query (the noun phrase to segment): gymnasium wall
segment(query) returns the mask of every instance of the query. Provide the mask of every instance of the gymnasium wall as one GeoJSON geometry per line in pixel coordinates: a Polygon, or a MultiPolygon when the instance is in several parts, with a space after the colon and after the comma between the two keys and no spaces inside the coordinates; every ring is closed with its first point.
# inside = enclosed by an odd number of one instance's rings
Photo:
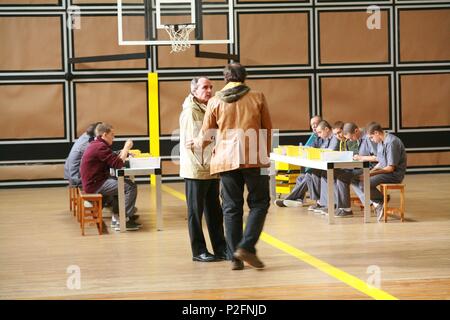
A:
{"type": "MultiPolygon", "coordinates": [[[[235,0],[235,46],[213,45],[201,47],[207,51],[237,53],[249,72],[248,86],[265,92],[275,128],[280,128],[280,144],[295,144],[306,141],[309,134],[309,118],[318,113],[330,121],[354,121],[361,126],[371,121],[377,121],[404,141],[408,154],[408,172],[450,171],[450,5],[449,1],[429,0],[342,1],[320,0],[291,1],[287,0],[235,0]],[[371,14],[366,11],[369,4],[380,7],[380,29],[368,29],[367,21],[371,14]]],[[[190,78],[199,75],[208,75],[213,81],[215,91],[223,86],[221,70],[228,61],[195,57],[193,48],[179,54],[170,54],[170,47],[151,47],[149,59],[71,64],[68,58],[146,52],[145,46],[118,46],[116,0],[0,0],[0,186],[44,184],[63,184],[63,164],[74,141],[92,121],[106,121],[113,124],[117,135],[115,148],[119,149],[127,138],[133,139],[136,148],[148,151],[148,111],[147,72],[157,72],[159,76],[160,128],[164,180],[177,179],[179,167],[173,161],[178,157],[176,132],[183,99],[188,94],[190,78]],[[69,5],[76,5],[80,10],[79,29],[68,28],[69,5]]],[[[226,2],[219,0],[209,0],[204,19],[207,26],[204,32],[211,36],[221,37],[226,23],[226,2]]],[[[127,39],[143,38],[144,26],[142,0],[123,0],[132,13],[123,17],[127,39]]]]}

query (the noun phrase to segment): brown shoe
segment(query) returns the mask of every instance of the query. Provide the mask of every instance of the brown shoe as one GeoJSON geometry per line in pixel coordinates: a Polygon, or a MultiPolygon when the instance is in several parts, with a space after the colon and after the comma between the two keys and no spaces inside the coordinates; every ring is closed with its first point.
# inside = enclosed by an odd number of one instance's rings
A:
{"type": "Polygon", "coordinates": [[[253,267],[257,269],[262,269],[265,267],[262,261],[254,254],[242,248],[238,248],[234,254],[235,258],[246,262],[253,267]]]}
{"type": "Polygon", "coordinates": [[[244,268],[244,263],[242,261],[238,260],[234,260],[233,262],[232,260],[232,270],[243,270],[244,268]]]}

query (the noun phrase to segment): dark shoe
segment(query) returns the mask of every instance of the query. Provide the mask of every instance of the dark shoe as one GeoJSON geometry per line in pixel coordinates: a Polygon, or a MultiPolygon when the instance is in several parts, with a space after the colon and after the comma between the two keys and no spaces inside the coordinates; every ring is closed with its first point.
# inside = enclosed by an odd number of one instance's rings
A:
{"type": "Polygon", "coordinates": [[[248,251],[242,248],[238,248],[234,254],[235,258],[246,262],[253,267],[257,269],[262,269],[265,267],[264,265],[255,254],[248,251]]]}
{"type": "Polygon", "coordinates": [[[353,216],[353,212],[351,210],[349,211],[345,211],[344,209],[340,208],[338,208],[335,213],[335,217],[341,218],[346,217],[351,217],[353,216]]]}
{"type": "Polygon", "coordinates": [[[215,256],[216,261],[221,261],[230,260],[232,259],[228,258],[227,254],[226,250],[225,252],[218,254],[213,255],[215,256]]]}
{"type": "Polygon", "coordinates": [[[130,218],[130,220],[135,221],[137,221],[138,220],[140,216],[136,214],[132,215],[130,218]]]}
{"type": "Polygon", "coordinates": [[[283,199],[278,199],[274,201],[274,204],[279,207],[286,207],[286,205],[284,205],[284,203],[283,199]]]}
{"type": "Polygon", "coordinates": [[[376,206],[375,211],[377,215],[377,221],[379,222],[383,219],[384,215],[383,205],[382,203],[378,203],[377,208],[376,206]]]}
{"type": "Polygon", "coordinates": [[[193,257],[192,259],[193,261],[204,262],[211,262],[215,261],[215,257],[211,254],[208,252],[198,255],[193,257]]]}
{"type": "Polygon", "coordinates": [[[315,210],[319,210],[325,207],[318,204],[313,204],[315,205],[312,205],[308,207],[308,211],[320,212],[321,211],[317,211],[315,210]]]}
{"type": "MultiPolygon", "coordinates": [[[[136,223],[132,221],[128,221],[127,223],[126,221],[126,230],[129,231],[135,231],[140,229],[141,225],[136,223]]],[[[120,225],[117,221],[115,229],[116,231],[120,231],[120,225]]]]}
{"type": "Polygon", "coordinates": [[[242,261],[238,260],[234,260],[233,262],[232,260],[232,270],[243,270],[244,268],[244,263],[242,261]]]}

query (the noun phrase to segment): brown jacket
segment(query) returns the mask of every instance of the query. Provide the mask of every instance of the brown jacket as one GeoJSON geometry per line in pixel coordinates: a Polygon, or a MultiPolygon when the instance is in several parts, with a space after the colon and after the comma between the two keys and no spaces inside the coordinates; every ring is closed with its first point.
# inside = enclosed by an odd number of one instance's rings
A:
{"type": "Polygon", "coordinates": [[[244,93],[223,98],[223,91],[219,91],[214,97],[209,100],[201,131],[200,137],[204,142],[204,146],[209,142],[214,140],[215,144],[210,165],[211,174],[235,170],[241,168],[266,167],[270,167],[269,153],[271,149],[271,134],[272,124],[266,100],[263,93],[251,91],[246,90],[244,93]]]}

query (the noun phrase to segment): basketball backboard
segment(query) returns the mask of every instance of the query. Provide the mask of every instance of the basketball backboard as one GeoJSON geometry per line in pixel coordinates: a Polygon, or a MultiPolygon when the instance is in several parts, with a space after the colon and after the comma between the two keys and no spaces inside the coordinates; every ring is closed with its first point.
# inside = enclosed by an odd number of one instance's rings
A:
{"type": "Polygon", "coordinates": [[[144,19],[145,31],[142,35],[142,39],[127,39],[126,25],[124,25],[124,17],[137,14],[140,10],[137,11],[135,6],[127,6],[124,0],[117,0],[118,34],[118,39],[119,45],[171,45],[172,41],[166,31],[168,25],[188,25],[192,30],[187,41],[191,45],[218,44],[234,44],[234,9],[233,0],[227,0],[220,2],[212,0],[139,0],[144,6],[144,19]]]}

